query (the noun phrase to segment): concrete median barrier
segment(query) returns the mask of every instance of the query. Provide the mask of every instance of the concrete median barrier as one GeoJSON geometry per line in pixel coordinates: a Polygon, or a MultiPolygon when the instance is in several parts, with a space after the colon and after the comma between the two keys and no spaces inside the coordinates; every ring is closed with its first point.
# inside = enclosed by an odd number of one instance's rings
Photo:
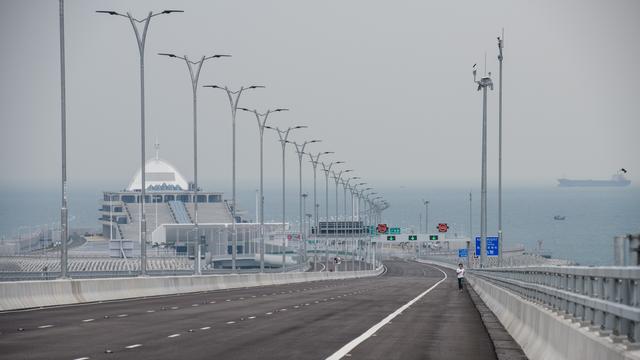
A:
{"type": "Polygon", "coordinates": [[[376,271],[338,272],[265,273],[217,275],[153,277],[119,278],[82,279],[0,282],[0,311],[23,309],[126,299],[198,292],[246,287],[262,286],[325,280],[348,279],[376,276],[383,272],[383,267],[379,267],[376,271]]]}

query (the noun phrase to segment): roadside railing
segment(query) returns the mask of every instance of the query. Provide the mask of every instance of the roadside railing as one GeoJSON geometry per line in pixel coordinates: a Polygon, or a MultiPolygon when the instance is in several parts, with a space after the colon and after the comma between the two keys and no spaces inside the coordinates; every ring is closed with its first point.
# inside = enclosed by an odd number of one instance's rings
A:
{"type": "Polygon", "coordinates": [[[622,342],[635,347],[640,346],[640,267],[589,267],[567,266],[559,267],[534,266],[530,267],[496,268],[474,269],[469,272],[498,286],[506,288],[529,300],[539,303],[552,309],[583,326],[587,326],[605,336],[610,336],[614,342],[622,342]]]}

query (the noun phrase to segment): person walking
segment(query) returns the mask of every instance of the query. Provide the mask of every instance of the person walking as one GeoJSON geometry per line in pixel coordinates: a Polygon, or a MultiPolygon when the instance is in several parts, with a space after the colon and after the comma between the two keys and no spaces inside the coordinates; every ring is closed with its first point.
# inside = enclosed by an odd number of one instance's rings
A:
{"type": "Polygon", "coordinates": [[[463,289],[463,283],[465,270],[463,267],[463,263],[459,263],[459,268],[456,269],[458,283],[459,291],[462,291],[463,289]]]}

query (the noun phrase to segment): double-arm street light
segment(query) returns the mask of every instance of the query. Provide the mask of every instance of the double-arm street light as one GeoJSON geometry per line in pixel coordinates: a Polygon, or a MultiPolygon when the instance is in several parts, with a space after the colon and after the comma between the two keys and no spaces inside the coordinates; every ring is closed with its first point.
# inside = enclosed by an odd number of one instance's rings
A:
{"type": "Polygon", "coordinates": [[[328,213],[329,203],[328,182],[331,169],[334,165],[341,164],[345,161],[337,161],[328,163],[328,165],[323,162],[321,163],[325,174],[325,194],[326,198],[325,209],[326,220],[325,218],[326,236],[325,245],[326,269],[328,272],[329,268],[329,233],[328,235],[329,227],[329,211],[328,213]]]}
{"type": "MultiPolygon", "coordinates": [[[[349,169],[345,170],[344,169],[338,172],[333,171],[333,178],[335,182],[335,202],[336,212],[334,224],[335,244],[335,249],[336,257],[339,257],[338,252],[339,248],[338,244],[339,232],[338,234],[339,215],[338,206],[339,208],[338,195],[338,186],[341,180],[342,175],[353,171],[353,169],[349,169]]],[[[346,215],[346,206],[345,207],[345,217],[346,215]]],[[[346,205],[346,199],[344,204],[346,205]]],[[[337,264],[336,267],[337,270],[337,264]]]]}
{"type": "Polygon", "coordinates": [[[483,111],[482,134],[482,162],[481,195],[481,217],[480,221],[481,229],[481,241],[480,268],[484,266],[486,258],[486,243],[487,221],[487,213],[486,215],[487,205],[487,156],[487,88],[493,90],[493,84],[491,78],[491,73],[487,76],[482,77],[480,80],[476,80],[476,74],[477,72],[474,65],[473,73],[474,81],[478,86],[477,91],[483,90],[483,111]]]}
{"type": "Polygon", "coordinates": [[[260,226],[259,230],[260,242],[260,272],[264,272],[264,256],[265,252],[264,235],[264,203],[263,180],[263,146],[264,130],[267,126],[266,124],[270,114],[276,112],[289,111],[285,108],[270,109],[263,113],[259,113],[256,109],[251,110],[246,108],[237,108],[254,114],[256,118],[259,132],[260,144],[260,169],[259,210],[260,226]]]}
{"type": "MultiPolygon", "coordinates": [[[[347,217],[347,189],[349,189],[349,182],[352,180],[357,180],[361,178],[357,176],[344,179],[341,182],[343,186],[344,213],[344,220],[346,223],[347,217]]],[[[349,235],[352,241],[351,252],[352,250],[352,270],[355,270],[355,246],[353,246],[353,196],[351,196],[351,214],[349,228],[351,229],[351,233],[349,235]]],[[[346,243],[347,235],[348,237],[346,230],[347,228],[345,224],[345,232],[344,237],[346,243]]]]}
{"type": "Polygon", "coordinates": [[[227,95],[231,109],[232,123],[232,204],[231,208],[232,216],[232,270],[236,270],[237,247],[236,206],[236,115],[238,108],[238,103],[243,91],[260,88],[264,88],[264,86],[260,86],[254,85],[246,87],[241,87],[239,90],[235,91],[230,90],[227,86],[222,87],[215,85],[205,85],[205,87],[224,90],[227,95]]]}
{"type": "Polygon", "coordinates": [[[326,151],[324,152],[320,152],[315,155],[309,153],[310,160],[312,165],[314,176],[314,199],[313,197],[314,205],[314,225],[315,229],[314,236],[314,271],[317,271],[317,253],[318,249],[317,246],[319,229],[318,208],[319,205],[317,201],[317,165],[320,163],[319,160],[322,155],[334,154],[332,153],[334,152],[326,151]]]}
{"type": "MultiPolygon", "coordinates": [[[[303,228],[304,220],[303,209],[302,178],[302,161],[305,154],[304,149],[308,144],[321,142],[321,140],[312,140],[308,141],[305,141],[302,143],[288,141],[294,145],[299,162],[299,203],[300,211],[299,215],[300,219],[299,238],[302,245],[303,261],[306,266],[307,260],[307,246],[306,241],[303,234],[303,228]]],[[[304,196],[306,197],[306,193],[304,196]]]]}
{"type": "MultiPolygon", "coordinates": [[[[145,205],[145,194],[146,188],[145,176],[146,169],[145,165],[146,161],[145,156],[145,113],[144,62],[144,54],[146,41],[150,20],[154,17],[159,15],[184,12],[181,10],[165,10],[155,13],[149,12],[146,18],[140,19],[134,18],[129,12],[122,14],[115,11],[105,10],[100,10],[96,13],[108,14],[108,15],[124,17],[128,19],[133,29],[137,42],[139,53],[140,79],[141,123],[141,181],[140,220],[141,224],[139,232],[141,251],[141,258],[140,275],[146,276],[146,242],[147,238],[146,231],[146,221],[144,203],[145,205]],[[138,26],[139,24],[143,24],[143,29],[141,34],[138,26]]],[[[63,277],[66,276],[66,260],[63,269],[63,277]]],[[[63,252],[66,252],[66,245],[63,246],[63,252]]],[[[66,244],[66,238],[61,243],[66,244]]],[[[67,230],[65,224],[63,232],[67,230]]]]}
{"type": "Polygon", "coordinates": [[[194,218],[194,231],[196,235],[196,255],[194,269],[195,274],[200,275],[201,273],[201,246],[202,240],[199,233],[198,224],[198,201],[197,162],[197,93],[199,76],[203,65],[206,60],[224,57],[229,57],[232,55],[222,55],[218,54],[210,56],[202,56],[199,61],[193,62],[186,56],[179,56],[169,53],[159,53],[159,55],[165,56],[182,60],[186,63],[189,73],[192,87],[193,103],[193,119],[194,141],[194,182],[193,186],[194,218]]]}
{"type": "Polygon", "coordinates": [[[307,128],[307,126],[297,126],[289,127],[283,130],[277,127],[264,126],[268,129],[276,131],[279,137],[282,149],[282,237],[282,271],[286,272],[286,227],[285,202],[285,153],[287,141],[291,130],[307,128]]]}

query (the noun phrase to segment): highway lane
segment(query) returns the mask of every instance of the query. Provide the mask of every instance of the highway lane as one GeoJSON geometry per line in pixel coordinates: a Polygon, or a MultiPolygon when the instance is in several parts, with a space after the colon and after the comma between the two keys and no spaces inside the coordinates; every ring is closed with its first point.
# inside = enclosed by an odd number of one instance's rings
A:
{"type": "MultiPolygon", "coordinates": [[[[197,359],[322,359],[327,358],[417,296],[443,279],[444,273],[436,268],[412,262],[394,261],[387,263],[388,271],[384,276],[364,279],[317,282],[239,289],[126,301],[65,307],[0,314],[0,359],[197,359]]],[[[368,359],[455,358],[495,358],[488,336],[467,294],[457,292],[454,278],[449,273],[449,278],[348,353],[350,358],[368,359]]]]}

